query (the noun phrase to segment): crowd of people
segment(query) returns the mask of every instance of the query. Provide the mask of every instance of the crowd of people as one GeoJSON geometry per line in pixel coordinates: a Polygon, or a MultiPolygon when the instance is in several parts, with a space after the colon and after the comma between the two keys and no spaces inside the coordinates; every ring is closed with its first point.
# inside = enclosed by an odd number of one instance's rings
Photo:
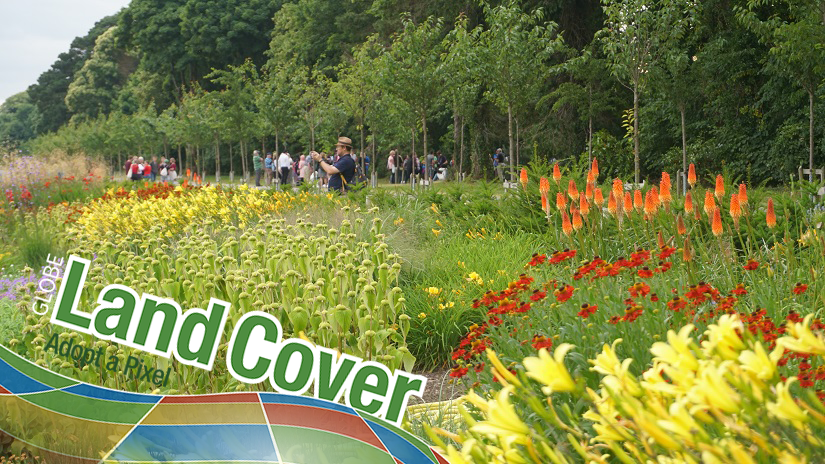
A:
{"type": "Polygon", "coordinates": [[[453,166],[453,162],[448,160],[444,154],[440,151],[426,155],[426,157],[421,158],[414,156],[406,155],[402,156],[398,154],[396,150],[391,150],[388,157],[387,165],[387,169],[390,174],[390,184],[408,183],[414,174],[419,177],[433,181],[438,180],[446,180],[448,175],[448,169],[453,166]]]}
{"type": "MultiPolygon", "coordinates": [[[[342,172],[345,181],[350,182],[354,179],[364,181],[369,178],[370,168],[370,157],[366,155],[362,161],[358,159],[358,155],[352,152],[352,141],[346,137],[339,137],[335,154],[330,156],[325,153],[312,152],[308,155],[300,154],[295,159],[287,150],[278,155],[268,152],[263,158],[258,150],[253,151],[252,160],[256,187],[289,184],[295,186],[308,182],[316,182],[321,188],[336,189],[347,189],[338,186],[342,172]]],[[[449,160],[441,151],[432,152],[423,157],[412,155],[400,155],[397,150],[391,150],[386,161],[390,184],[402,184],[410,182],[414,177],[431,181],[448,179],[448,170],[454,166],[454,162],[449,160]]],[[[144,180],[176,183],[178,176],[175,158],[167,158],[152,156],[148,162],[142,157],[135,156],[127,160],[124,167],[127,179],[134,181],[144,180]]],[[[500,147],[490,158],[495,171],[500,180],[505,177],[504,169],[508,160],[500,147]]]]}
{"type": "Polygon", "coordinates": [[[125,162],[124,168],[127,180],[137,181],[144,180],[154,182],[158,180],[162,182],[170,182],[175,183],[177,179],[177,165],[174,157],[167,159],[162,156],[159,163],[157,156],[152,156],[150,161],[146,162],[143,157],[134,156],[125,162]]]}

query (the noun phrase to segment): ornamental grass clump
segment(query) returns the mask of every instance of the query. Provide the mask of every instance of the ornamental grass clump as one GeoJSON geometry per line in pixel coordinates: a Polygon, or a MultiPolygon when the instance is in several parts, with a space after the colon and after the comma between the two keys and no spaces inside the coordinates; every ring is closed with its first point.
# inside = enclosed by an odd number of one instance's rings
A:
{"type": "Polygon", "coordinates": [[[600,378],[597,388],[589,388],[567,369],[578,348],[564,343],[551,351],[545,348],[513,365],[505,366],[492,350],[488,350],[489,369],[498,381],[493,389],[479,393],[470,390],[459,409],[468,429],[459,435],[431,429],[431,438],[443,445],[452,464],[497,462],[590,463],[624,462],[745,463],[810,463],[825,455],[825,406],[813,392],[800,389],[798,377],[783,378],[780,374],[780,361],[786,351],[822,363],[825,359],[825,339],[821,330],[812,330],[811,317],[790,325],[772,349],[747,330],[748,324],[738,316],[724,314],[697,339],[691,324],[667,332],[666,341],[654,342],[650,348],[654,361],[641,375],[634,375],[630,368],[635,359],[622,359],[616,352],[617,345],[624,344],[619,338],[586,362],[600,378]],[[444,445],[437,432],[452,438],[458,445],[444,445]]]}

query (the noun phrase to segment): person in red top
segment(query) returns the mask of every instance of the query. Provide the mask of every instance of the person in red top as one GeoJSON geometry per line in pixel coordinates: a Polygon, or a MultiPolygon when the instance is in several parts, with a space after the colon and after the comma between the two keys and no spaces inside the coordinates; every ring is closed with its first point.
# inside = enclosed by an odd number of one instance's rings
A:
{"type": "Polygon", "coordinates": [[[175,159],[176,158],[171,158],[169,163],[168,166],[168,174],[169,180],[173,182],[174,183],[176,183],[177,175],[177,165],[175,159]]]}
{"type": "Polygon", "coordinates": [[[152,174],[152,168],[150,163],[144,163],[143,168],[143,177],[147,179],[150,179],[152,174]]]}
{"type": "Polygon", "coordinates": [[[131,181],[138,181],[142,179],[143,173],[143,159],[138,157],[137,161],[132,163],[130,167],[131,171],[131,181]]]}

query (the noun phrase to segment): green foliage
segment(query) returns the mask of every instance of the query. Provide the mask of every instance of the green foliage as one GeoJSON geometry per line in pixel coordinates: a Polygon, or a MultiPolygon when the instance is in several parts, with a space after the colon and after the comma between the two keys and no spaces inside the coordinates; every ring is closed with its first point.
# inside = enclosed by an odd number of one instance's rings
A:
{"type": "Polygon", "coordinates": [[[37,108],[31,101],[27,92],[21,92],[6,99],[0,107],[0,141],[6,148],[11,149],[19,148],[20,144],[34,138],[38,124],[40,123],[41,116],[37,108]]]}

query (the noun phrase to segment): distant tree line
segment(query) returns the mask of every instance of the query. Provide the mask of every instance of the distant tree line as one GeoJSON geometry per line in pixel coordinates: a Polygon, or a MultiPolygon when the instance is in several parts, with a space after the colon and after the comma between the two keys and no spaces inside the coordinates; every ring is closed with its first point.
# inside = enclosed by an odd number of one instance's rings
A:
{"type": "Polygon", "coordinates": [[[331,148],[338,135],[350,136],[359,150],[382,162],[391,148],[420,155],[439,149],[467,174],[485,176],[492,151],[501,146],[514,164],[539,157],[582,163],[595,155],[608,176],[654,178],[663,170],[674,171],[692,162],[754,182],[781,183],[799,165],[825,165],[822,143],[825,114],[822,85],[825,68],[825,0],[654,0],[541,0],[509,1],[290,0],[133,0],[127,8],[98,22],[85,37],[79,37],[29,89],[0,105],[0,140],[9,149],[22,147],[34,153],[60,149],[102,157],[117,167],[130,154],[174,156],[206,173],[248,172],[251,149],[298,152],[331,148]]]}

